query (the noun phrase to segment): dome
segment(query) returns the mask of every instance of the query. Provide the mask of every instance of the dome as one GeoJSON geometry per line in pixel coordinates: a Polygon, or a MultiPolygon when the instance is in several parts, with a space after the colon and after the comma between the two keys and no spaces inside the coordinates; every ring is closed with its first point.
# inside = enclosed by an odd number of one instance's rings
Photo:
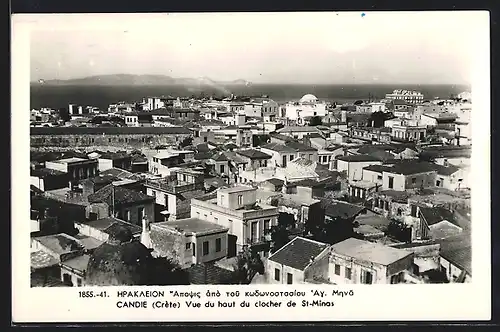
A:
{"type": "Polygon", "coordinates": [[[138,241],[134,241],[123,243],[119,243],[116,241],[108,241],[95,249],[90,258],[87,267],[85,279],[87,285],[92,286],[148,285],[147,280],[151,267],[154,262],[150,251],[142,244],[138,241]]]}
{"type": "Polygon", "coordinates": [[[305,103],[316,102],[318,101],[318,98],[315,96],[311,94],[305,94],[300,100],[301,103],[305,103]]]}

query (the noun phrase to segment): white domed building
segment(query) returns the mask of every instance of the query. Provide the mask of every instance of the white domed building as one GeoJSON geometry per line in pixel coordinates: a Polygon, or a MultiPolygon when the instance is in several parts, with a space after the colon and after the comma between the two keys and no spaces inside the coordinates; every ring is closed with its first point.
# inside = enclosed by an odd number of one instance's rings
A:
{"type": "Polygon", "coordinates": [[[296,122],[297,125],[301,125],[305,123],[309,119],[315,116],[323,117],[327,115],[326,103],[321,101],[315,96],[311,94],[305,94],[299,101],[291,102],[287,103],[283,108],[283,112],[282,116],[292,121],[296,122]]]}

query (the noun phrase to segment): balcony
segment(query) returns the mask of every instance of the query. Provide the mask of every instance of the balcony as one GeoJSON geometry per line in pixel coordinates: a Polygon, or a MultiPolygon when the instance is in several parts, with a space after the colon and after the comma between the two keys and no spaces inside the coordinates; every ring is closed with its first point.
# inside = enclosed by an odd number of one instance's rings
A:
{"type": "Polygon", "coordinates": [[[189,183],[185,182],[180,182],[176,180],[154,180],[146,179],[145,186],[159,191],[166,192],[173,194],[177,194],[190,191],[199,190],[204,189],[204,183],[202,182],[189,183]]]}

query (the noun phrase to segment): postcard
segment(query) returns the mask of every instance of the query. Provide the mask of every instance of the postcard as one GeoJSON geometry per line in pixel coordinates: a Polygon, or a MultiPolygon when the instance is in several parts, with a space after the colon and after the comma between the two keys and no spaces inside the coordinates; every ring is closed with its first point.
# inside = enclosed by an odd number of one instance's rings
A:
{"type": "Polygon", "coordinates": [[[491,318],[489,131],[490,112],[489,77],[489,12],[481,11],[395,12],[356,12],[99,14],[12,15],[12,286],[13,322],[173,322],[486,320],[491,318]]]}

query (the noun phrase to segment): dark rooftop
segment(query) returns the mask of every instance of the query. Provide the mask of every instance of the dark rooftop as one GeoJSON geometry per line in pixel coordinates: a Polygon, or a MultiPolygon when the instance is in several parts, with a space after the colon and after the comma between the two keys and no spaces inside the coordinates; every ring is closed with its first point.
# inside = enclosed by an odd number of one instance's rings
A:
{"type": "Polygon", "coordinates": [[[447,260],[458,266],[462,268],[472,275],[471,250],[471,234],[467,232],[459,235],[436,241],[440,244],[440,255],[447,260]]]}
{"type": "Polygon", "coordinates": [[[230,284],[233,274],[231,271],[225,269],[220,267],[213,264],[207,263],[209,264],[200,264],[194,265],[188,268],[187,271],[189,274],[189,280],[190,284],[230,284]]]}
{"type": "Polygon", "coordinates": [[[375,161],[379,161],[381,160],[377,158],[370,155],[362,154],[360,155],[340,156],[337,157],[338,160],[340,160],[348,162],[366,162],[375,161]]]}
{"type": "Polygon", "coordinates": [[[341,201],[333,200],[329,200],[323,199],[322,204],[325,209],[325,216],[328,216],[332,218],[338,218],[347,219],[352,218],[356,216],[366,209],[364,206],[356,205],[341,201]]]}
{"type": "Polygon", "coordinates": [[[442,221],[445,220],[449,222],[458,226],[454,216],[453,212],[449,210],[442,207],[420,207],[420,212],[429,226],[433,225],[442,221]]]}
{"type": "Polygon", "coordinates": [[[121,186],[115,187],[111,184],[109,184],[96,192],[88,196],[88,200],[90,203],[103,202],[108,203],[108,205],[112,205],[112,197],[114,197],[115,204],[127,204],[146,201],[149,200],[153,200],[153,197],[148,196],[138,191],[132,190],[121,186]],[[113,191],[113,186],[114,188],[114,194],[113,191]]]}
{"type": "Polygon", "coordinates": [[[247,149],[249,150],[244,150],[236,151],[237,154],[247,157],[251,159],[269,159],[273,156],[271,156],[263,152],[253,149],[247,149]]]}
{"type": "Polygon", "coordinates": [[[317,149],[299,142],[293,141],[288,141],[284,144],[287,146],[293,149],[298,152],[313,151],[317,151],[317,149]]]}
{"type": "Polygon", "coordinates": [[[314,259],[326,249],[328,248],[328,244],[323,243],[299,237],[295,237],[295,238],[273,254],[268,259],[271,261],[293,268],[303,271],[311,263],[311,259],[314,259]]]}
{"type": "Polygon", "coordinates": [[[61,171],[45,168],[41,168],[37,169],[31,169],[30,171],[30,175],[33,176],[41,178],[45,178],[46,177],[62,175],[67,173],[61,171]]]}
{"type": "Polygon", "coordinates": [[[435,171],[436,167],[434,163],[427,162],[423,161],[415,160],[407,159],[409,160],[402,160],[395,162],[393,166],[386,169],[384,171],[396,174],[409,175],[422,173],[435,171]]]}
{"type": "Polygon", "coordinates": [[[107,217],[109,218],[104,218],[85,223],[88,226],[99,230],[105,233],[109,234],[113,232],[114,228],[112,228],[113,225],[118,224],[123,226],[129,228],[133,235],[139,234],[143,231],[141,227],[113,217],[107,217]]]}
{"type": "Polygon", "coordinates": [[[269,179],[263,182],[268,182],[274,185],[275,186],[283,186],[284,182],[283,180],[276,178],[273,178],[269,179]]]}
{"type": "Polygon", "coordinates": [[[297,151],[293,148],[284,144],[276,143],[269,143],[267,144],[262,146],[262,148],[268,149],[273,151],[289,153],[293,153],[297,151]]]}

